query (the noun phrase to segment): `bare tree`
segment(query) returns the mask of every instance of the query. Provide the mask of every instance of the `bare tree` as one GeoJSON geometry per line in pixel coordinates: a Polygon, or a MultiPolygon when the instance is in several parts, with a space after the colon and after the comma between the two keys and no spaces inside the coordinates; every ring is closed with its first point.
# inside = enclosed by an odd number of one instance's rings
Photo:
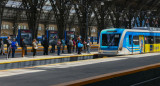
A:
{"type": "Polygon", "coordinates": [[[42,10],[43,7],[48,0],[22,0],[23,5],[26,10],[26,13],[28,20],[29,29],[32,30],[33,39],[37,38],[38,30],[39,23],[40,17],[42,10]]]}

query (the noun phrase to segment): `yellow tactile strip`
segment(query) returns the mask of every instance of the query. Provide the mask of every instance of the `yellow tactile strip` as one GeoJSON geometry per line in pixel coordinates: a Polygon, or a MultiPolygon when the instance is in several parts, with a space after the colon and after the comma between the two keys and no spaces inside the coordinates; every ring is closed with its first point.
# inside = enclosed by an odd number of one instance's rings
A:
{"type": "Polygon", "coordinates": [[[54,86],[83,86],[84,85],[93,83],[109,79],[122,76],[131,74],[139,72],[144,71],[151,69],[157,68],[160,67],[160,63],[156,63],[158,64],[154,64],[140,67],[135,68],[122,71],[110,73],[97,76],[87,78],[74,81],[64,83],[55,85],[51,85],[54,86]]]}

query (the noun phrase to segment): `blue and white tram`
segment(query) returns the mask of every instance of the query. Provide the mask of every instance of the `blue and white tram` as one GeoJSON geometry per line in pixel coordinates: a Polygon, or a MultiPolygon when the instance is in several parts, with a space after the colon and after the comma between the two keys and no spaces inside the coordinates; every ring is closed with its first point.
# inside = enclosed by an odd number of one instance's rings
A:
{"type": "Polygon", "coordinates": [[[115,28],[111,29],[108,29],[102,30],[100,35],[100,39],[99,54],[112,55],[119,55],[132,54],[143,53],[152,52],[156,52],[160,51],[160,31],[155,30],[153,30],[157,28],[144,28],[128,29],[115,28]]]}

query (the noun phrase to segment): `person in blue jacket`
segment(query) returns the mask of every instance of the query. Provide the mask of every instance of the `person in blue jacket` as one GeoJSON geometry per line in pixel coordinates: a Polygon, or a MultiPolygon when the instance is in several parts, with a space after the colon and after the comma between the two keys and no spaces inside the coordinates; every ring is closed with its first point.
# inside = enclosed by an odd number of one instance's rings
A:
{"type": "Polygon", "coordinates": [[[14,58],[15,54],[15,50],[17,49],[17,45],[18,45],[16,41],[16,39],[13,39],[11,46],[12,50],[12,58],[14,58]]]}
{"type": "Polygon", "coordinates": [[[81,54],[82,48],[84,46],[79,46],[79,44],[82,45],[82,42],[79,36],[77,39],[77,41],[78,53],[79,54],[81,54]]]}

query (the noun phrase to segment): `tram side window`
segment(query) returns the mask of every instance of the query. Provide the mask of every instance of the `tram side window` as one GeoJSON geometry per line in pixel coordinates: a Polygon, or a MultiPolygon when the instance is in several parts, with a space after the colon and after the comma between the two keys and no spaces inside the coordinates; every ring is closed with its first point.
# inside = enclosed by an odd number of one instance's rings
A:
{"type": "Polygon", "coordinates": [[[157,44],[159,44],[160,42],[160,36],[156,36],[155,39],[157,44]]]}
{"type": "Polygon", "coordinates": [[[150,44],[150,37],[149,36],[145,36],[145,44],[150,44]]]}
{"type": "Polygon", "coordinates": [[[133,36],[133,44],[135,45],[139,45],[139,36],[133,36]]]}
{"type": "Polygon", "coordinates": [[[145,44],[154,44],[154,37],[152,36],[146,36],[145,39],[145,44]]]}

